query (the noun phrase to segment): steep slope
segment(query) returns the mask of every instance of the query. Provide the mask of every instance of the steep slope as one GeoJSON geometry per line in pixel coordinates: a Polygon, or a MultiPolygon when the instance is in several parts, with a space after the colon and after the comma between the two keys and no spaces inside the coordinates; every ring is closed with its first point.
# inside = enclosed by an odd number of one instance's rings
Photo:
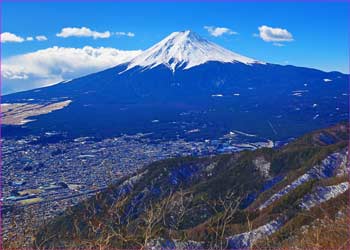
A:
{"type": "Polygon", "coordinates": [[[171,159],[154,163],[132,177],[120,181],[95,197],[73,208],[43,227],[37,236],[36,245],[52,247],[95,246],[100,245],[121,248],[128,248],[146,246],[162,246],[227,247],[233,249],[243,248],[257,244],[266,245],[265,238],[270,236],[269,244],[281,245],[293,236],[293,228],[300,228],[323,216],[321,206],[327,206],[330,214],[336,214],[339,209],[343,209],[345,205],[331,205],[348,201],[349,184],[344,174],[349,174],[347,158],[347,146],[349,131],[347,124],[340,124],[333,127],[311,133],[279,149],[262,149],[251,152],[247,151],[228,155],[200,158],[187,158],[171,159]],[[306,214],[318,215],[314,218],[306,214]]]}

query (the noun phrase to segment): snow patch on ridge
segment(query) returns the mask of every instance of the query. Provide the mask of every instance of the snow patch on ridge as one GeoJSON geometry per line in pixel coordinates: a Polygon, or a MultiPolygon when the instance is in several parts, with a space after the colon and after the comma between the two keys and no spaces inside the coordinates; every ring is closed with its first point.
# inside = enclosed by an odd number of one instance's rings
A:
{"type": "Polygon", "coordinates": [[[304,196],[302,203],[300,204],[300,208],[308,210],[313,207],[324,202],[336,197],[341,194],[345,192],[349,189],[349,184],[348,182],[344,182],[337,185],[322,187],[324,186],[317,187],[316,191],[314,193],[304,196]]]}
{"type": "Polygon", "coordinates": [[[342,151],[342,152],[333,153],[324,159],[320,164],[313,167],[311,169],[281,190],[273,195],[260,206],[259,209],[260,210],[264,209],[283,196],[294,190],[299,186],[313,179],[319,179],[326,178],[330,177],[334,175],[335,170],[343,164],[344,160],[347,156],[346,152],[342,151]]]}
{"type": "Polygon", "coordinates": [[[276,232],[284,223],[284,219],[276,219],[251,231],[246,232],[232,236],[227,239],[228,241],[228,248],[231,249],[245,249],[251,246],[251,244],[262,238],[272,234],[276,232]]]}

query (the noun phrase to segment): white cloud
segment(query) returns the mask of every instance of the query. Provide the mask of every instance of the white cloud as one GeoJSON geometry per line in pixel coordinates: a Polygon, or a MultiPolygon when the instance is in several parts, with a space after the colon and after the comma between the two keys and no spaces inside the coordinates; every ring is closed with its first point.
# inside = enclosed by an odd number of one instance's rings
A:
{"type": "Polygon", "coordinates": [[[111,32],[110,31],[100,32],[94,31],[86,27],[77,28],[75,27],[65,27],[67,28],[63,28],[60,33],[56,34],[57,37],[61,37],[65,38],[70,37],[93,37],[94,39],[101,38],[108,38],[111,36],[111,32]]]}
{"type": "Polygon", "coordinates": [[[91,28],[83,27],[79,28],[73,27],[66,27],[61,30],[61,32],[56,34],[57,37],[61,37],[65,38],[70,37],[93,37],[94,39],[101,38],[108,38],[112,36],[112,35],[121,36],[134,37],[136,33],[130,32],[126,32],[122,31],[118,32],[112,32],[108,31],[100,32],[89,29],[91,28]]]}
{"type": "Polygon", "coordinates": [[[136,35],[132,32],[115,32],[115,35],[120,36],[124,36],[133,37],[136,35]]]}
{"type": "Polygon", "coordinates": [[[9,67],[5,65],[2,65],[2,71],[1,73],[3,78],[11,80],[15,80],[22,79],[20,80],[27,79],[28,79],[28,74],[27,76],[24,72],[24,69],[19,66],[17,67],[9,67]]]}
{"type": "Polygon", "coordinates": [[[140,51],[124,51],[112,48],[104,48],[106,47],[95,48],[88,46],[80,48],[55,47],[39,50],[34,52],[6,58],[2,61],[3,93],[7,93],[25,90],[54,84],[62,81],[76,78],[84,75],[102,70],[128,61],[140,53],[140,51]]]}
{"type": "Polygon", "coordinates": [[[1,41],[2,43],[11,42],[17,42],[19,43],[24,41],[25,39],[12,33],[8,32],[3,32],[5,33],[1,33],[1,41]]]}
{"type": "MultiPolygon", "coordinates": [[[[18,36],[12,33],[6,32],[5,32],[1,34],[1,41],[2,43],[9,42],[15,42],[20,43],[26,41],[32,41],[34,40],[33,36],[29,36],[25,38],[18,36]]],[[[37,41],[43,41],[47,40],[47,37],[43,35],[34,36],[37,41]]]]}
{"type": "Polygon", "coordinates": [[[294,40],[292,35],[288,30],[280,28],[273,28],[265,25],[261,25],[263,26],[258,27],[259,31],[259,35],[261,39],[267,42],[289,42],[294,40]]]}
{"type": "Polygon", "coordinates": [[[42,35],[39,35],[35,37],[36,39],[36,40],[40,41],[44,41],[48,40],[46,36],[42,35]]]}
{"type": "Polygon", "coordinates": [[[205,26],[204,25],[204,29],[206,29],[209,33],[211,35],[215,37],[217,37],[221,36],[225,34],[231,35],[235,35],[239,33],[236,32],[231,30],[231,29],[224,27],[205,26]]]}

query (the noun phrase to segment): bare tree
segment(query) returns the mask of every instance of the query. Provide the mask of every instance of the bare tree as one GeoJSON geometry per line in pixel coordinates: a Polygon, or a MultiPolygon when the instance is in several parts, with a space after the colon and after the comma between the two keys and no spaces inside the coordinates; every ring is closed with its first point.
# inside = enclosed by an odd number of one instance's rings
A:
{"type": "Polygon", "coordinates": [[[227,248],[227,240],[226,238],[227,228],[230,223],[232,223],[234,216],[238,210],[239,205],[241,201],[241,199],[235,192],[231,191],[226,194],[225,197],[221,197],[209,204],[212,209],[216,215],[214,219],[213,218],[209,227],[210,231],[214,232],[214,237],[209,244],[211,248],[222,249],[227,248]]]}

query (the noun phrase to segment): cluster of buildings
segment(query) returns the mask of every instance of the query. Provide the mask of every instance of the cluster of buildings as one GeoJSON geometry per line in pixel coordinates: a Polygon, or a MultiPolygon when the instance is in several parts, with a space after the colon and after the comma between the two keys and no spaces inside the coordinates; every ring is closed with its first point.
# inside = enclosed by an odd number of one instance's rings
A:
{"type": "MultiPolygon", "coordinates": [[[[219,153],[228,150],[239,150],[240,146],[229,144],[233,136],[224,136],[218,140],[188,141],[181,139],[169,141],[151,139],[149,134],[124,135],[117,137],[97,140],[96,138],[84,137],[54,141],[48,139],[55,133],[47,133],[42,136],[28,136],[19,140],[13,139],[2,139],[2,159],[3,193],[2,199],[3,209],[3,236],[5,240],[10,238],[11,233],[17,237],[20,230],[23,230],[25,222],[19,215],[25,211],[33,210],[33,216],[40,218],[37,223],[59,214],[69,207],[74,205],[108,186],[121,177],[131,174],[154,161],[174,157],[192,155],[207,155],[219,153]],[[18,218],[17,228],[12,225],[13,218],[18,218]],[[18,230],[17,234],[12,232],[18,230]]],[[[261,147],[261,142],[254,144],[240,144],[242,149],[261,147]]]]}

